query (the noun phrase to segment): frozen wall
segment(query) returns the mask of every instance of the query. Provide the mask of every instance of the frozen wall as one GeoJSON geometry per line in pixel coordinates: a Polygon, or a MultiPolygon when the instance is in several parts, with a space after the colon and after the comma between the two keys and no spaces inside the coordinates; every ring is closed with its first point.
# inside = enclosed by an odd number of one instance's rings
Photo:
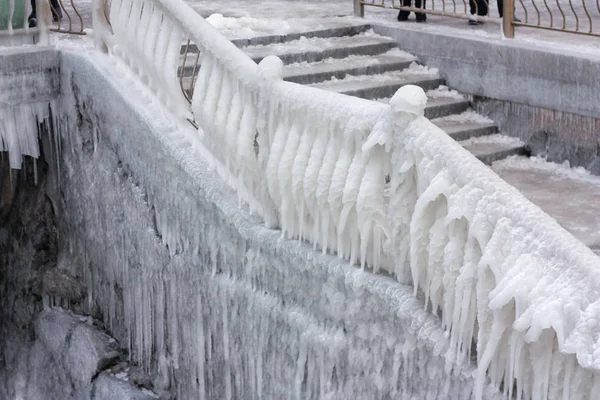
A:
{"type": "MultiPolygon", "coordinates": [[[[153,374],[156,386],[170,387],[181,398],[412,398],[465,399],[473,394],[472,365],[445,364],[450,343],[437,318],[424,308],[423,300],[413,296],[412,289],[391,278],[362,271],[333,256],[315,253],[310,246],[295,241],[282,239],[279,231],[267,229],[255,218],[239,208],[237,195],[207,166],[185,127],[171,124],[158,105],[144,97],[134,97],[126,83],[107,76],[107,59],[99,55],[85,57],[64,53],[62,70],[63,88],[72,87],[72,92],[63,94],[59,121],[60,143],[60,230],[63,244],[83,268],[71,272],[82,276],[112,333],[131,349],[132,358],[153,374]]],[[[494,391],[486,388],[486,398],[494,398],[494,391]]]]}

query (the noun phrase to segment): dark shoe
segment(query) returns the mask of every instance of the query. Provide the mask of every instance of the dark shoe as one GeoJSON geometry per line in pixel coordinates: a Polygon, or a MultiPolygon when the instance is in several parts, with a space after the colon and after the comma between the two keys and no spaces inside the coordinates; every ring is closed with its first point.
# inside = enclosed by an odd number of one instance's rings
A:
{"type": "Polygon", "coordinates": [[[417,23],[421,23],[426,22],[427,18],[426,14],[420,14],[416,15],[416,21],[417,23]]]}
{"type": "Polygon", "coordinates": [[[397,20],[400,21],[408,21],[408,16],[409,18],[410,13],[405,11],[400,11],[397,17],[397,20]]]}
{"type": "Polygon", "coordinates": [[[32,17],[28,19],[28,24],[29,28],[33,28],[37,26],[37,19],[33,17],[32,17]]]}
{"type": "Polygon", "coordinates": [[[514,20],[514,22],[522,22],[520,19],[515,17],[514,20]]]}
{"type": "Polygon", "coordinates": [[[469,20],[468,23],[470,25],[478,25],[480,24],[479,21],[475,20],[469,20]]]}

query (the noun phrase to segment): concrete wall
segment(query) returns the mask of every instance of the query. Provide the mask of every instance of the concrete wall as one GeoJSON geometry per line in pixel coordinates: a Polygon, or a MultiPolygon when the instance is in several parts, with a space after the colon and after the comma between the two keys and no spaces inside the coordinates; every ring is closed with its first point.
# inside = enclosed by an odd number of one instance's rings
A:
{"type": "MultiPolygon", "coordinates": [[[[132,358],[153,375],[154,387],[179,398],[333,398],[414,398],[466,399],[472,394],[473,366],[455,364],[439,319],[425,310],[422,301],[412,296],[412,288],[385,277],[350,266],[333,256],[314,252],[309,245],[282,239],[280,232],[266,229],[260,222],[239,207],[237,197],[209,167],[198,144],[197,133],[191,126],[174,124],[151,98],[140,95],[140,88],[115,75],[114,66],[103,56],[62,55],[63,101],[59,126],[60,140],[60,183],[53,202],[60,205],[59,229],[62,247],[67,248],[75,261],[71,273],[81,278],[110,330],[121,343],[128,343],[132,358]]],[[[488,390],[486,399],[497,395],[488,390]]]]}
{"type": "Polygon", "coordinates": [[[400,48],[415,55],[428,66],[438,68],[450,87],[473,96],[476,109],[496,121],[502,133],[521,138],[526,142],[532,141],[533,154],[547,154],[552,162],[569,160],[572,164],[589,168],[600,174],[600,168],[595,169],[600,162],[600,93],[598,80],[600,76],[600,58],[592,53],[586,56],[561,48],[544,48],[516,40],[497,40],[474,35],[461,35],[448,32],[430,32],[403,27],[374,26],[374,32],[397,39],[400,48]],[[548,137],[544,144],[540,145],[540,137],[548,137]]]}

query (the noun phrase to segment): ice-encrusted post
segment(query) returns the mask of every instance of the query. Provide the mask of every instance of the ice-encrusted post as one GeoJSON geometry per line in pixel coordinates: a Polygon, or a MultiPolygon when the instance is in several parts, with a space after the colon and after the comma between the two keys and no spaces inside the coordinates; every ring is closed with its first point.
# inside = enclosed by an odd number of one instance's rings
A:
{"type": "Polygon", "coordinates": [[[400,88],[390,100],[392,126],[385,131],[387,137],[379,139],[379,144],[385,144],[386,151],[391,151],[391,165],[392,171],[390,179],[388,214],[388,220],[390,224],[390,236],[387,245],[386,253],[391,255],[394,262],[393,272],[398,280],[403,283],[408,283],[412,280],[409,266],[410,237],[409,232],[412,215],[416,198],[416,183],[411,170],[413,163],[401,156],[404,143],[405,132],[411,123],[424,115],[427,97],[422,88],[414,85],[407,85],[400,88]]]}
{"type": "Polygon", "coordinates": [[[93,0],[92,5],[92,18],[95,47],[104,53],[107,53],[109,48],[113,47],[113,36],[112,29],[106,17],[105,10],[105,0],[93,0]]]}

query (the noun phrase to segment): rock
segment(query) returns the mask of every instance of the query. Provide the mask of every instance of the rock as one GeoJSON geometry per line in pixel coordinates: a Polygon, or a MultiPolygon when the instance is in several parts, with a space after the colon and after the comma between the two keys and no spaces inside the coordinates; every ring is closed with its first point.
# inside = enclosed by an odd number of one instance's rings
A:
{"type": "Polygon", "coordinates": [[[35,324],[35,330],[37,338],[46,346],[48,350],[58,358],[63,354],[67,344],[67,339],[70,333],[79,322],[76,317],[62,309],[58,308],[53,308],[42,311],[37,318],[35,324]]]}
{"type": "Polygon", "coordinates": [[[92,325],[84,323],[79,323],[73,330],[69,341],[69,345],[65,355],[65,365],[74,381],[78,382],[82,385],[89,384],[95,375],[119,357],[120,353],[117,343],[109,336],[92,325]]]}
{"type": "Polygon", "coordinates": [[[54,268],[47,271],[42,278],[42,294],[46,296],[53,296],[68,300],[70,303],[77,304],[84,300],[87,292],[86,287],[66,271],[54,268]]]}
{"type": "Polygon", "coordinates": [[[95,400],[154,400],[160,397],[159,396],[148,390],[137,387],[130,382],[119,379],[112,375],[105,372],[102,372],[95,380],[93,385],[91,397],[95,400]]]}

